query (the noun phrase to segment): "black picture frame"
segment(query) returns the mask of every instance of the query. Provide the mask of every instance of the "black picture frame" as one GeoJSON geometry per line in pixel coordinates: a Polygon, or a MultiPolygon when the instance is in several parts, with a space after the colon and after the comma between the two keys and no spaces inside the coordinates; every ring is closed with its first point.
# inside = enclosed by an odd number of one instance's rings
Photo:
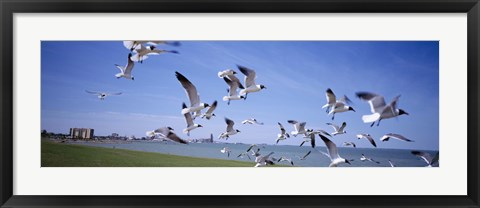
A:
{"type": "MultiPolygon", "coordinates": [[[[88,1],[46,0],[0,0],[1,18],[1,88],[0,92],[2,124],[0,132],[0,207],[163,207],[224,207],[228,206],[245,207],[379,207],[479,207],[479,136],[478,132],[479,68],[479,19],[480,7],[479,0],[334,0],[257,0],[253,1],[239,0],[147,0],[140,1],[130,0],[92,0],[88,1]],[[370,195],[362,196],[87,196],[35,196],[13,195],[13,122],[14,118],[12,113],[15,106],[13,102],[13,27],[13,14],[18,13],[191,13],[199,13],[205,12],[220,13],[317,13],[321,12],[336,13],[467,13],[468,41],[468,143],[467,151],[468,157],[467,179],[468,183],[468,192],[466,196],[374,196],[370,195]]],[[[448,178],[447,180],[455,180],[455,178],[448,178]]]]}

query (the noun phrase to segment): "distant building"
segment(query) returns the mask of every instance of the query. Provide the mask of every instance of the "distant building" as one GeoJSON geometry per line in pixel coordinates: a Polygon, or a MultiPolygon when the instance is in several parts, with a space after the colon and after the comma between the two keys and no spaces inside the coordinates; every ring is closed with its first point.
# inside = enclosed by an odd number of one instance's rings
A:
{"type": "Polygon", "coordinates": [[[94,129],[86,128],[70,128],[70,134],[71,138],[76,139],[74,138],[81,139],[92,139],[94,136],[94,129]]]}

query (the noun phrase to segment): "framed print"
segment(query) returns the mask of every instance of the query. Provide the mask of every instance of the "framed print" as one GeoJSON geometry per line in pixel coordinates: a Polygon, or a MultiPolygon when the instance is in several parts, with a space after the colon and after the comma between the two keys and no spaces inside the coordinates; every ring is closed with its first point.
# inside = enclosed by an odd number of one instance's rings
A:
{"type": "Polygon", "coordinates": [[[479,207],[477,107],[478,103],[478,1],[328,1],[305,2],[281,1],[185,1],[181,2],[159,1],[102,1],[80,2],[48,1],[2,1],[2,91],[2,116],[0,200],[2,207],[110,206],[133,207],[201,206],[316,207],[398,206],[403,207],[479,207]]]}

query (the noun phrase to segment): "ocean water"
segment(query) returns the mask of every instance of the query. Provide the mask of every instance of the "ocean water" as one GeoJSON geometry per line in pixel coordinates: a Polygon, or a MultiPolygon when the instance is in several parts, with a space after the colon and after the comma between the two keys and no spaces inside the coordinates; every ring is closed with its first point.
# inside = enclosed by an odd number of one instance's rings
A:
{"type": "MultiPolygon", "coordinates": [[[[132,150],[187,156],[230,160],[249,161],[253,163],[254,157],[250,155],[251,161],[246,157],[242,158],[236,157],[241,153],[246,151],[250,145],[246,144],[218,143],[191,143],[186,145],[169,142],[149,141],[131,141],[127,142],[114,142],[110,143],[98,142],[74,142],[75,144],[111,148],[118,148],[132,150]],[[230,157],[219,151],[227,146],[231,150],[230,157]]],[[[341,157],[351,160],[351,165],[347,164],[341,164],[340,167],[390,167],[388,160],[390,160],[398,167],[423,167],[427,165],[423,159],[411,154],[411,150],[367,148],[339,147],[339,153],[341,157]],[[360,161],[361,154],[376,161],[380,162],[380,164],[368,161],[360,161]]],[[[316,150],[309,146],[274,145],[258,145],[261,154],[267,154],[274,151],[273,157],[278,159],[282,156],[292,159],[296,167],[328,167],[331,160],[318,151],[327,152],[326,148],[322,146],[315,148],[316,150]],[[311,150],[313,152],[303,160],[298,159],[311,150]]],[[[433,156],[437,152],[421,150],[427,152],[433,156]]],[[[285,165],[291,165],[286,161],[278,163],[285,165]]]]}

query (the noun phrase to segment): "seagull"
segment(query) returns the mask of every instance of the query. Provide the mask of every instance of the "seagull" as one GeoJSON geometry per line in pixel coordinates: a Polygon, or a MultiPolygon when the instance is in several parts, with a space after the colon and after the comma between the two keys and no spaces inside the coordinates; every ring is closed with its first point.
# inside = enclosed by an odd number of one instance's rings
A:
{"type": "Polygon", "coordinates": [[[245,95],[245,100],[247,97],[248,93],[258,92],[259,91],[267,88],[263,85],[256,85],[255,82],[256,77],[256,73],[254,70],[238,65],[237,66],[241,72],[245,75],[244,81],[246,88],[240,91],[240,95],[245,95]]]}
{"type": "Polygon", "coordinates": [[[179,137],[173,132],[173,128],[169,127],[162,127],[155,130],[147,132],[145,133],[149,136],[153,136],[158,135],[164,138],[167,138],[173,141],[184,144],[187,144],[187,141],[184,140],[179,137]]]}
{"type": "Polygon", "coordinates": [[[280,131],[282,131],[278,134],[277,135],[276,143],[277,145],[279,141],[284,140],[290,137],[288,133],[286,133],[286,131],[282,124],[279,122],[278,121],[279,128],[280,126],[280,131]]]}
{"type": "Polygon", "coordinates": [[[293,161],[289,158],[283,157],[284,156],[280,157],[277,161],[277,163],[284,161],[285,161],[289,162],[293,167],[294,165],[293,161]]]}
{"type": "Polygon", "coordinates": [[[375,142],[371,135],[369,134],[357,134],[356,137],[357,135],[357,139],[359,139],[363,138],[368,139],[371,144],[375,147],[377,147],[375,142]]]}
{"type": "Polygon", "coordinates": [[[386,134],[380,139],[382,142],[387,141],[391,138],[403,141],[410,142],[415,142],[412,140],[408,139],[405,137],[399,134],[389,133],[387,134],[386,134]]]}
{"type": "Polygon", "coordinates": [[[165,44],[173,46],[180,46],[180,42],[176,41],[140,41],[136,40],[138,41],[123,41],[123,45],[128,49],[131,51],[138,49],[143,45],[141,44],[149,44],[154,45],[161,44],[165,44]]]}
{"type": "Polygon", "coordinates": [[[100,100],[104,100],[106,96],[115,95],[120,95],[123,93],[121,92],[114,93],[100,92],[90,91],[86,90],[86,92],[92,94],[96,94],[100,100]]]}
{"type": "Polygon", "coordinates": [[[329,110],[333,107],[334,107],[337,102],[341,102],[343,103],[350,104],[351,102],[351,101],[345,94],[341,99],[337,100],[335,95],[333,91],[329,88],[326,90],[326,94],[327,104],[321,107],[323,108],[327,108],[327,110],[325,111],[329,112],[329,110]]]}
{"type": "MultiPolygon", "coordinates": [[[[244,89],[237,77],[234,78],[238,81],[234,81],[226,77],[223,77],[224,81],[229,85],[228,94],[228,96],[224,96],[223,99],[224,101],[228,101],[228,105],[230,104],[230,100],[238,100],[243,99],[246,97],[238,95],[237,91],[237,87],[238,88],[244,89]]],[[[233,77],[235,76],[233,75],[232,75],[233,77]]]]}
{"type": "Polygon", "coordinates": [[[310,142],[313,149],[314,147],[315,149],[315,134],[311,133],[313,134],[309,134],[309,136],[305,137],[303,138],[305,138],[299,146],[301,147],[306,142],[310,142]]]}
{"type": "Polygon", "coordinates": [[[131,57],[131,60],[137,62],[143,63],[143,61],[147,59],[149,55],[158,55],[162,53],[173,53],[178,54],[178,51],[172,50],[162,50],[156,49],[156,46],[152,45],[153,46],[149,46],[139,45],[141,46],[137,49],[135,49],[133,50],[137,53],[131,57]]]}
{"type": "Polygon", "coordinates": [[[334,128],[335,132],[332,133],[333,136],[340,134],[344,134],[347,132],[344,130],[346,126],[346,122],[343,122],[341,126],[342,127],[340,127],[336,125],[331,123],[327,123],[327,125],[329,125],[334,128]]]}
{"type": "Polygon", "coordinates": [[[297,158],[299,158],[301,160],[306,160],[306,158],[309,154],[310,156],[311,151],[312,150],[309,151],[302,157],[297,156],[297,158]]]}
{"type": "Polygon", "coordinates": [[[247,156],[250,161],[251,159],[248,153],[248,152],[244,152],[240,154],[236,157],[239,158],[237,157],[244,158],[244,156],[247,156]]]}
{"type": "Polygon", "coordinates": [[[248,146],[250,147],[245,151],[248,152],[252,150],[253,150],[254,147],[257,147],[257,151],[253,151],[256,152],[257,152],[261,149],[259,148],[258,148],[256,144],[251,144],[253,145],[248,146]]]}
{"type": "Polygon", "coordinates": [[[126,66],[122,66],[115,64],[115,65],[121,72],[115,75],[117,79],[124,77],[124,78],[134,80],[134,78],[131,74],[132,70],[134,66],[134,62],[131,60],[132,54],[130,53],[129,52],[127,64],[126,66]]]}
{"type": "Polygon", "coordinates": [[[217,116],[212,112],[216,109],[217,105],[217,101],[215,100],[206,112],[207,113],[203,114],[201,118],[207,118],[205,119],[210,120],[213,116],[217,116]]]}
{"type": "Polygon", "coordinates": [[[231,150],[227,147],[224,147],[221,151],[220,149],[221,153],[225,153],[224,154],[226,153],[228,158],[230,155],[231,150]]]}
{"type": "Polygon", "coordinates": [[[411,151],[412,154],[421,158],[428,164],[426,167],[434,167],[434,165],[437,165],[438,167],[439,155],[438,151],[434,158],[429,153],[418,151],[411,151]]]}
{"type": "Polygon", "coordinates": [[[263,122],[259,122],[254,118],[249,118],[251,119],[247,119],[243,121],[242,120],[242,124],[253,124],[264,125],[264,124],[263,122]]]}
{"type": "Polygon", "coordinates": [[[298,121],[294,120],[288,120],[287,122],[291,124],[293,124],[295,131],[292,131],[291,134],[296,137],[299,134],[306,134],[306,130],[305,129],[306,122],[299,123],[298,121]]]}
{"type": "Polygon", "coordinates": [[[222,133],[219,137],[220,138],[224,138],[228,139],[229,137],[229,136],[237,134],[239,132],[241,132],[237,129],[235,129],[233,128],[234,124],[234,121],[229,119],[225,117],[225,121],[227,125],[226,132],[222,133]]]}
{"type": "Polygon", "coordinates": [[[238,73],[231,69],[226,69],[226,70],[218,72],[218,76],[219,78],[223,78],[229,75],[234,75],[238,73]]]}
{"type": "MultiPolygon", "coordinates": [[[[198,124],[194,124],[192,117],[193,116],[189,113],[185,113],[184,116],[186,120],[187,126],[188,127],[182,130],[184,131],[182,132],[187,133],[188,136],[190,136],[190,131],[191,131],[199,127],[203,127],[202,125],[198,124]]],[[[188,108],[187,107],[185,103],[182,103],[182,108],[184,109],[188,108]]]]}
{"type": "Polygon", "coordinates": [[[349,160],[343,158],[338,154],[338,150],[336,145],[330,140],[326,137],[322,135],[319,135],[320,137],[324,142],[327,148],[328,152],[329,153],[325,155],[328,156],[330,158],[331,162],[329,166],[330,167],[336,167],[340,164],[343,163],[347,163],[351,165],[351,164],[349,161],[349,160]]]}
{"type": "Polygon", "coordinates": [[[355,149],[356,147],[355,143],[351,142],[344,142],[343,145],[346,146],[353,146],[355,149]]]}
{"type": "Polygon", "coordinates": [[[377,126],[379,126],[381,120],[396,117],[402,115],[410,115],[402,109],[398,109],[397,106],[400,95],[394,97],[392,101],[387,105],[383,96],[367,92],[357,92],[356,94],[358,98],[369,102],[372,114],[368,115],[362,115],[362,119],[364,123],[368,123],[372,122],[371,127],[377,122],[377,126]]]}
{"type": "Polygon", "coordinates": [[[263,156],[259,154],[257,155],[255,159],[256,165],[253,167],[259,167],[268,165],[272,165],[274,164],[273,161],[269,160],[269,157],[274,154],[274,152],[270,152],[270,153],[264,156],[263,156]]]}
{"type": "Polygon", "coordinates": [[[350,111],[355,111],[352,107],[347,105],[346,103],[342,102],[336,102],[333,107],[328,114],[328,115],[332,115],[332,120],[334,120],[335,116],[336,113],[340,113],[350,111]]]}
{"type": "Polygon", "coordinates": [[[208,104],[200,102],[200,98],[196,88],[188,79],[177,71],[176,70],[175,74],[177,78],[185,90],[187,95],[189,98],[191,104],[189,108],[186,108],[182,109],[181,113],[183,114],[190,113],[194,113],[194,118],[201,113],[201,110],[209,106],[208,104]]]}
{"type": "Polygon", "coordinates": [[[360,159],[362,161],[368,161],[373,162],[379,164],[381,163],[370,158],[365,157],[365,156],[363,153],[362,156],[360,159]]]}
{"type": "Polygon", "coordinates": [[[306,135],[307,137],[311,135],[309,134],[323,134],[323,135],[331,137],[331,135],[327,132],[323,130],[319,129],[317,130],[311,129],[307,129],[306,131],[306,135]]]}
{"type": "Polygon", "coordinates": [[[394,163],[393,165],[393,162],[390,160],[388,160],[389,163],[391,167],[396,167],[394,163]]]}

